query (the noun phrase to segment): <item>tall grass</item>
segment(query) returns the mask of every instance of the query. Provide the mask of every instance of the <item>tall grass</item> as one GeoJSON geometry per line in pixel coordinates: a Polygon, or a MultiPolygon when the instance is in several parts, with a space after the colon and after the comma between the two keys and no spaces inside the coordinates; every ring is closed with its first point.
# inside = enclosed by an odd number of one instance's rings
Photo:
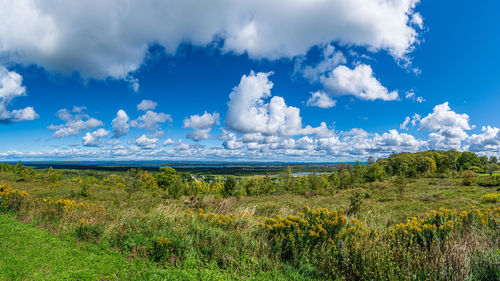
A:
{"type": "MultiPolygon", "coordinates": [[[[347,217],[342,210],[304,208],[301,212],[284,216],[268,217],[255,216],[255,209],[240,208],[236,211],[227,209],[220,203],[216,211],[211,212],[173,204],[161,204],[146,212],[129,208],[111,215],[104,206],[65,199],[38,198],[6,185],[0,185],[0,210],[17,214],[19,218],[36,223],[51,230],[73,233],[80,240],[96,242],[120,250],[131,259],[136,258],[150,259],[160,266],[186,268],[215,268],[232,271],[243,277],[254,271],[283,271],[291,267],[309,278],[355,280],[493,280],[500,278],[499,231],[500,208],[490,208],[461,210],[439,209],[381,229],[369,227],[352,216],[347,217]]],[[[227,198],[224,202],[235,199],[227,198]]]]}

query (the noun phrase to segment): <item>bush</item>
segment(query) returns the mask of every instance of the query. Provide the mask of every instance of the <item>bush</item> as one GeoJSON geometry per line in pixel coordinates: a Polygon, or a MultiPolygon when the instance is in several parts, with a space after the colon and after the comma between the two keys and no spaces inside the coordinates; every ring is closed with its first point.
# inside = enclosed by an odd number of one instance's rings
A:
{"type": "Polygon", "coordinates": [[[0,210],[5,211],[11,211],[18,212],[24,205],[28,203],[29,196],[26,192],[17,190],[19,189],[14,189],[10,186],[5,184],[0,186],[0,210]]]}
{"type": "Polygon", "coordinates": [[[347,226],[347,220],[344,216],[342,210],[337,211],[335,210],[331,211],[322,208],[312,210],[306,206],[302,212],[295,216],[289,216],[285,217],[277,216],[274,218],[267,218],[263,225],[266,229],[268,233],[268,239],[272,244],[274,249],[282,260],[298,263],[309,254],[313,251],[318,249],[322,245],[327,243],[333,247],[334,240],[338,240],[338,233],[347,226]]]}
{"type": "Polygon", "coordinates": [[[462,178],[462,184],[466,186],[470,186],[474,184],[476,180],[476,175],[473,171],[469,170],[468,170],[464,172],[462,178]]]}
{"type": "Polygon", "coordinates": [[[348,209],[346,210],[346,214],[349,215],[354,215],[359,212],[362,206],[363,202],[363,197],[364,197],[366,193],[362,192],[363,191],[359,189],[355,189],[353,190],[352,190],[350,195],[349,198],[350,203],[348,209]]]}
{"type": "Polygon", "coordinates": [[[84,219],[81,219],[75,230],[75,234],[80,240],[85,241],[95,241],[99,239],[102,234],[102,230],[101,230],[95,225],[90,225],[88,220],[84,219]]]}
{"type": "Polygon", "coordinates": [[[230,176],[231,177],[227,177],[224,183],[224,184],[222,195],[225,197],[233,196],[237,188],[237,181],[234,177],[230,176]]]}
{"type": "Polygon", "coordinates": [[[51,167],[50,167],[47,172],[44,178],[44,180],[46,183],[53,184],[58,182],[61,180],[61,176],[59,172],[55,170],[51,167]]]}
{"type": "Polygon", "coordinates": [[[394,178],[393,183],[396,187],[400,197],[402,198],[404,194],[404,192],[408,184],[408,180],[402,175],[399,175],[394,178]]]}
{"type": "Polygon", "coordinates": [[[496,186],[500,186],[500,176],[491,176],[487,177],[479,177],[477,181],[477,184],[481,186],[485,186],[489,187],[496,186]]]}
{"type": "Polygon", "coordinates": [[[496,203],[500,198],[500,193],[498,192],[494,192],[496,193],[490,193],[486,194],[481,197],[481,200],[486,203],[496,203]]]}
{"type": "Polygon", "coordinates": [[[80,189],[78,193],[78,195],[84,197],[88,197],[90,194],[90,185],[88,181],[83,181],[80,185],[80,189]]]}

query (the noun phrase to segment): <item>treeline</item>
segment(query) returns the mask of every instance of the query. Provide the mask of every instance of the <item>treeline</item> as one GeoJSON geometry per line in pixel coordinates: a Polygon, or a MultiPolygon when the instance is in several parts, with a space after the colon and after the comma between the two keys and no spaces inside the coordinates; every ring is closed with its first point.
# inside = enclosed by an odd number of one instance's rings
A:
{"type": "MultiPolygon", "coordinates": [[[[187,172],[179,172],[170,167],[162,167],[156,172],[133,168],[123,175],[110,174],[100,178],[92,176],[78,176],[70,180],[81,185],[81,189],[76,195],[87,196],[93,187],[115,188],[124,189],[131,194],[138,191],[147,190],[161,190],[173,198],[196,195],[214,195],[223,197],[234,196],[254,196],[266,194],[291,193],[304,194],[327,194],[336,190],[375,184],[382,186],[390,184],[398,186],[405,185],[406,179],[424,177],[462,177],[464,185],[478,184],[488,186],[495,186],[500,185],[500,176],[493,176],[493,172],[498,169],[498,160],[495,156],[487,157],[470,152],[451,151],[428,151],[422,152],[393,154],[386,158],[376,160],[370,157],[366,163],[344,164],[337,165],[334,172],[294,177],[292,168],[288,167],[276,175],[243,177],[227,176],[196,176],[187,172]],[[476,177],[476,173],[489,173],[490,177],[476,177]]],[[[44,170],[36,170],[23,166],[20,162],[15,165],[4,163],[0,163],[0,171],[14,174],[17,181],[38,181],[48,184],[57,184],[62,178],[62,174],[51,168],[44,170]]]]}

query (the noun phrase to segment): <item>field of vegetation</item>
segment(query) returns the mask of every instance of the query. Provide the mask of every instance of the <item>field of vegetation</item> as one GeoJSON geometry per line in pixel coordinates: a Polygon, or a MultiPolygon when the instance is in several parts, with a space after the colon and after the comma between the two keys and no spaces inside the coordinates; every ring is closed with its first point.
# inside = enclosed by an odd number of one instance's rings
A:
{"type": "Polygon", "coordinates": [[[341,164],[327,172],[294,177],[292,167],[260,174],[200,174],[163,167],[156,172],[132,168],[127,171],[35,169],[18,164],[0,163],[0,279],[5,280],[336,280],[500,280],[500,177],[497,157],[481,157],[469,152],[443,151],[394,154],[384,159],[369,159],[367,163],[341,164]]]}

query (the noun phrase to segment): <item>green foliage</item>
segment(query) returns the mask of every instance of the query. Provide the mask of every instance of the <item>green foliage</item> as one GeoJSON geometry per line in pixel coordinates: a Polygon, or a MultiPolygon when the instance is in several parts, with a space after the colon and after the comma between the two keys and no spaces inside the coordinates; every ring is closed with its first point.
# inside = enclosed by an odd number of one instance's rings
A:
{"type": "Polygon", "coordinates": [[[44,181],[47,183],[52,184],[54,184],[60,181],[62,177],[61,176],[60,172],[57,171],[50,167],[44,177],[44,181]]]}
{"type": "Polygon", "coordinates": [[[88,197],[90,194],[90,184],[89,180],[85,180],[81,182],[80,186],[80,190],[78,191],[78,195],[84,197],[88,197]]]}
{"type": "Polygon", "coordinates": [[[349,205],[346,211],[347,216],[348,215],[353,215],[357,214],[360,210],[363,204],[363,196],[364,194],[361,189],[354,189],[350,192],[349,199],[349,205]]]}
{"type": "Polygon", "coordinates": [[[476,180],[476,173],[470,170],[467,170],[463,172],[462,179],[462,184],[466,186],[470,186],[474,184],[476,180]]]}
{"type": "Polygon", "coordinates": [[[458,158],[457,160],[457,164],[458,170],[459,170],[463,171],[471,169],[473,167],[482,167],[482,163],[480,158],[475,153],[469,152],[462,152],[458,158]]]}
{"type": "Polygon", "coordinates": [[[498,162],[498,158],[495,156],[490,156],[489,161],[489,163],[493,164],[497,164],[498,162]]]}
{"type": "Polygon", "coordinates": [[[482,186],[491,187],[496,186],[500,186],[500,176],[498,175],[494,176],[484,177],[478,177],[477,180],[476,179],[478,185],[482,186]]]}
{"type": "Polygon", "coordinates": [[[99,239],[102,234],[102,230],[96,225],[93,225],[89,224],[89,221],[85,219],[81,219],[79,223],[75,229],[75,234],[77,238],[83,241],[95,241],[99,239]]]}
{"type": "Polygon", "coordinates": [[[393,183],[397,190],[399,194],[400,198],[403,198],[404,193],[406,188],[408,184],[408,180],[402,175],[398,175],[393,179],[393,183]]]}
{"type": "Polygon", "coordinates": [[[161,167],[160,172],[155,175],[157,186],[164,190],[173,198],[177,198],[182,195],[184,191],[184,187],[179,176],[176,171],[176,170],[170,167],[161,167]]]}
{"type": "Polygon", "coordinates": [[[156,174],[156,180],[159,187],[164,190],[167,190],[176,183],[179,179],[176,170],[170,167],[160,167],[160,172],[156,174]]]}
{"type": "Polygon", "coordinates": [[[382,165],[375,163],[371,163],[373,164],[369,164],[366,170],[365,177],[365,181],[368,182],[380,182],[385,180],[388,176],[385,170],[382,166],[382,165]]]}
{"type": "Polygon", "coordinates": [[[230,176],[225,179],[225,180],[222,192],[222,195],[225,197],[233,196],[237,188],[238,183],[235,177],[231,176],[230,176]]]}

